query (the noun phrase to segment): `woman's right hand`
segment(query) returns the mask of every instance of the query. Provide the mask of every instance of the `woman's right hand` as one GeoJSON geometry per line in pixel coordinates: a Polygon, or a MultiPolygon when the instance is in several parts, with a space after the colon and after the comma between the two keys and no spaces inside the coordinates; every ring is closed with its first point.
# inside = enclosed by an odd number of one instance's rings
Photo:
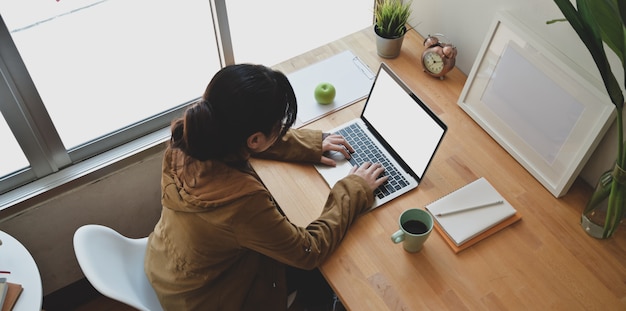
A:
{"type": "Polygon", "coordinates": [[[373,191],[388,180],[388,176],[380,176],[384,171],[384,167],[378,163],[373,164],[369,162],[365,162],[360,166],[353,166],[350,172],[352,174],[362,177],[366,182],[369,186],[371,191],[373,191]]]}

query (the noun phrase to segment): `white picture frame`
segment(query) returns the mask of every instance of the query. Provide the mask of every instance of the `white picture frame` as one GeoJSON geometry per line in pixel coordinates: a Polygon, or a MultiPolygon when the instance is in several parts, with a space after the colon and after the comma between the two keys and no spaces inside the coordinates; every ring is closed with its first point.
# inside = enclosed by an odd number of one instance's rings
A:
{"type": "Polygon", "coordinates": [[[567,57],[534,33],[525,25],[508,13],[498,12],[484,41],[458,100],[458,105],[547,189],[557,198],[566,194],[615,117],[615,109],[602,85],[567,57]]]}

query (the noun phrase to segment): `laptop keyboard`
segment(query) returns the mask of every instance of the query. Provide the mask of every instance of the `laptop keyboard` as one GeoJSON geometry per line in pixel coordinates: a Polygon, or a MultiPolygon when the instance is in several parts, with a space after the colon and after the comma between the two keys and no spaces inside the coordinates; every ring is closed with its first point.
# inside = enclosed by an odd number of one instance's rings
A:
{"type": "Polygon", "coordinates": [[[337,133],[343,136],[355,150],[348,161],[353,165],[359,166],[365,162],[380,163],[385,168],[383,175],[389,176],[388,181],[376,189],[374,193],[378,198],[382,198],[401,189],[409,184],[407,180],[400,174],[396,168],[371,140],[357,123],[349,125],[345,128],[339,130],[337,133]]]}

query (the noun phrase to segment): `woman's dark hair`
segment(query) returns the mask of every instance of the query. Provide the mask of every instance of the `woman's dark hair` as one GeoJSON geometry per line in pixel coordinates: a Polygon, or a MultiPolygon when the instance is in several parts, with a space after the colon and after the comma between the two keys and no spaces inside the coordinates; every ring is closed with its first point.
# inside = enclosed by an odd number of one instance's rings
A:
{"type": "Polygon", "coordinates": [[[172,128],[171,147],[180,149],[188,155],[198,160],[221,159],[239,155],[245,150],[248,136],[259,131],[268,136],[276,134],[282,137],[295,121],[297,110],[296,96],[286,76],[282,73],[261,65],[245,64],[237,64],[222,68],[212,79],[206,89],[201,101],[190,106],[182,117],[173,121],[172,128]]]}

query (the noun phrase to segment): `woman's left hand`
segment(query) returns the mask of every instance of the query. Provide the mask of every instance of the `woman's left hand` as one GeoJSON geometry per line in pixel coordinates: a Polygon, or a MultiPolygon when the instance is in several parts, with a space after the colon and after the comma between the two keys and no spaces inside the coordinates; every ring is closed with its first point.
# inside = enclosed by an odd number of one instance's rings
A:
{"type": "Polygon", "coordinates": [[[350,154],[354,152],[354,150],[346,140],[343,136],[336,134],[329,134],[322,142],[322,150],[323,154],[319,162],[325,165],[332,166],[336,166],[336,161],[328,157],[329,153],[339,153],[343,155],[346,159],[350,159],[350,154]]]}

